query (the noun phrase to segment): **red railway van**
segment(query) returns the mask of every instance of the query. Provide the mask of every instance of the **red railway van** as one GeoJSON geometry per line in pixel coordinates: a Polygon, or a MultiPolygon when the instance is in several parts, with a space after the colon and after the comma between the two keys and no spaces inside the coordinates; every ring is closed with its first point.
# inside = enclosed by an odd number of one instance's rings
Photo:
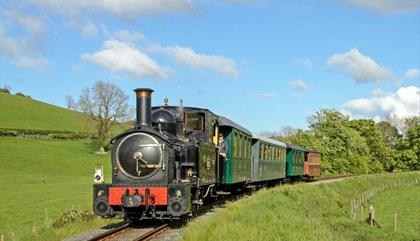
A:
{"type": "Polygon", "coordinates": [[[304,170],[304,174],[305,176],[314,177],[320,176],[321,155],[321,153],[312,151],[307,151],[305,154],[304,170]]]}

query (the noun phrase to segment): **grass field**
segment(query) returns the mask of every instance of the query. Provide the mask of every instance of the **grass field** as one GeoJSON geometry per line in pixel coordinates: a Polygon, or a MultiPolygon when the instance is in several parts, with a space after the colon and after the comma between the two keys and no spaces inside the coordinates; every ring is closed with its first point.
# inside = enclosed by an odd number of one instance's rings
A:
{"type": "MultiPolygon", "coordinates": [[[[261,190],[251,197],[235,203],[228,204],[227,208],[207,218],[201,218],[190,223],[182,232],[182,240],[188,241],[203,240],[286,240],[294,241],[303,240],[323,240],[327,241],[334,240],[375,240],[379,241],[390,240],[419,240],[418,231],[414,230],[420,225],[419,212],[412,212],[406,214],[415,229],[408,229],[404,232],[394,232],[388,229],[379,229],[366,224],[353,221],[349,214],[350,201],[360,193],[375,188],[380,184],[391,183],[397,181],[420,180],[420,172],[413,173],[383,174],[354,177],[348,180],[314,186],[302,184],[278,187],[267,190],[261,190]]],[[[412,198],[417,192],[408,191],[404,196],[412,198]]],[[[418,200],[418,195],[413,198],[418,200]]]]}
{"type": "Polygon", "coordinates": [[[0,234],[5,234],[6,238],[10,238],[12,233],[18,240],[31,238],[32,227],[35,225],[39,233],[49,233],[48,237],[54,236],[54,230],[45,230],[47,216],[51,223],[65,211],[74,207],[83,210],[90,209],[91,203],[91,195],[94,167],[98,165],[104,165],[106,179],[110,182],[110,155],[95,155],[96,146],[87,141],[46,140],[4,137],[0,137],[0,208],[1,212],[0,225],[0,234]]]}
{"type": "Polygon", "coordinates": [[[81,113],[67,110],[67,109],[45,103],[25,97],[11,95],[3,93],[0,93],[0,108],[1,112],[0,117],[0,127],[4,128],[25,129],[48,130],[60,130],[84,132],[92,132],[94,124],[87,116],[81,113]]]}
{"type": "Polygon", "coordinates": [[[376,214],[376,218],[382,229],[385,229],[391,233],[394,229],[394,212],[397,212],[397,231],[398,235],[403,236],[406,234],[414,234],[412,235],[407,235],[407,240],[414,240],[414,237],[417,237],[417,240],[420,240],[420,185],[407,187],[399,189],[389,190],[379,194],[371,201],[371,203],[375,209],[376,214]]]}

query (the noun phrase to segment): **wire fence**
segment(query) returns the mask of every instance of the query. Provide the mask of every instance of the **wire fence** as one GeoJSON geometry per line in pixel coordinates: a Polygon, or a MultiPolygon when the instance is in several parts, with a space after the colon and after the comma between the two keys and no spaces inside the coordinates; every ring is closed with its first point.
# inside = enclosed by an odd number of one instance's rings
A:
{"type": "MultiPolygon", "coordinates": [[[[416,178],[415,180],[407,181],[402,181],[387,183],[382,183],[375,187],[359,194],[351,200],[349,208],[349,214],[352,219],[361,223],[364,223],[366,220],[366,216],[364,216],[364,206],[374,197],[379,193],[389,190],[393,189],[397,189],[405,187],[409,187],[414,185],[418,185],[420,181],[416,178]]],[[[375,225],[380,226],[376,219],[375,214],[375,210],[372,205],[369,208],[369,220],[368,220],[371,225],[375,225]]],[[[397,216],[398,216],[396,212],[394,212],[394,230],[397,231],[397,216]]]]}

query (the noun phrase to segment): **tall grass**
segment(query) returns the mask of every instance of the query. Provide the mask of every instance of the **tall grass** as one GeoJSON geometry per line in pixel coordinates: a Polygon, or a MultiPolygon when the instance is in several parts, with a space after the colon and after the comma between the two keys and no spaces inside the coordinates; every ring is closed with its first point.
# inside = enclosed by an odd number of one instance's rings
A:
{"type": "Polygon", "coordinates": [[[234,203],[228,204],[226,209],[216,213],[212,217],[199,219],[189,224],[182,232],[182,240],[288,240],[292,241],[301,240],[378,240],[408,240],[418,238],[417,233],[395,233],[388,230],[373,228],[368,225],[354,221],[349,212],[349,207],[354,198],[364,192],[389,183],[414,181],[417,177],[420,183],[420,172],[411,173],[385,174],[359,176],[343,181],[312,186],[305,184],[278,187],[258,192],[250,198],[234,203]]]}

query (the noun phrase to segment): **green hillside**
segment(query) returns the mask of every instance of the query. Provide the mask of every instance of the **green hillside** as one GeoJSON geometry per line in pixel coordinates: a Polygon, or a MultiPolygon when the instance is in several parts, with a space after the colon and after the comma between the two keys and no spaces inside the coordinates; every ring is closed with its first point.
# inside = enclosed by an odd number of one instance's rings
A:
{"type": "MultiPolygon", "coordinates": [[[[4,234],[5,240],[59,240],[69,235],[67,229],[63,229],[64,233],[54,233],[58,231],[50,226],[57,218],[70,209],[90,210],[92,199],[93,170],[95,166],[104,166],[106,180],[110,182],[110,155],[96,155],[97,145],[94,140],[85,139],[71,140],[44,139],[0,136],[0,236],[4,234]]],[[[85,114],[48,104],[25,97],[0,93],[0,129],[26,130],[35,130],[35,133],[75,132],[82,133],[95,133],[95,123],[85,114]]],[[[97,218],[76,228],[80,229],[89,228],[89,225],[98,226],[106,222],[97,218]]],[[[114,135],[129,127],[129,123],[115,125],[110,135],[114,135]]],[[[81,232],[78,230],[74,230],[69,233],[81,232]]]]}
{"type": "Polygon", "coordinates": [[[7,241],[14,236],[17,240],[30,239],[33,226],[37,228],[37,233],[41,233],[47,227],[47,221],[52,222],[64,212],[74,207],[83,210],[91,209],[92,193],[93,174],[95,166],[104,166],[105,176],[109,183],[110,179],[110,155],[95,155],[96,146],[86,140],[48,140],[8,137],[0,137],[0,235],[5,235],[7,241]]]}
{"type": "Polygon", "coordinates": [[[0,128],[20,129],[41,130],[71,131],[84,132],[94,132],[94,124],[88,116],[78,112],[68,110],[64,108],[52,105],[28,98],[28,97],[17,96],[3,93],[0,93],[0,128]]]}

